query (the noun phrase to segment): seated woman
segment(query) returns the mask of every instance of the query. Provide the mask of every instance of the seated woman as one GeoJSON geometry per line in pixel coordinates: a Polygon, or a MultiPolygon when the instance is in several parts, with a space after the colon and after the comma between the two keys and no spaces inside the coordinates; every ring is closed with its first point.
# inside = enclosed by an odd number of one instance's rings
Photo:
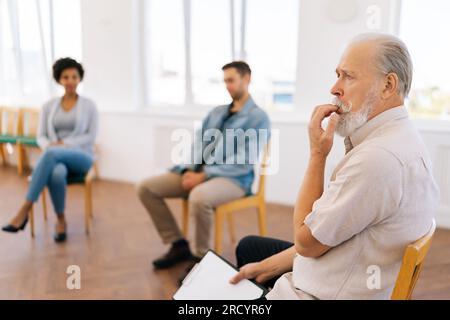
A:
{"type": "Polygon", "coordinates": [[[57,216],[54,238],[55,242],[62,242],[66,240],[66,222],[64,214],[67,179],[67,175],[86,175],[93,164],[94,158],[94,144],[97,133],[98,123],[98,115],[96,106],[92,101],[77,94],[77,88],[84,75],[84,70],[81,64],[69,57],[57,60],[53,66],[53,76],[57,83],[64,87],[65,93],[63,97],[53,99],[44,105],[41,114],[37,141],[43,153],[39,159],[33,172],[31,182],[25,200],[16,215],[9,224],[3,227],[3,231],[14,233],[24,229],[28,221],[28,215],[33,203],[37,201],[44,188],[48,187],[55,212],[57,216]]]}

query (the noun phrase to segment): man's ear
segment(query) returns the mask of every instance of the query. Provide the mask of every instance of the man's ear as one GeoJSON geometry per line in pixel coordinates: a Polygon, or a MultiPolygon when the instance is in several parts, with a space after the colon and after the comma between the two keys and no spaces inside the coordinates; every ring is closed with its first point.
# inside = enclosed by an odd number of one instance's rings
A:
{"type": "Polygon", "coordinates": [[[251,75],[247,73],[248,74],[246,74],[243,76],[245,81],[248,83],[250,83],[251,79],[251,75]]]}
{"type": "Polygon", "coordinates": [[[399,80],[397,74],[393,73],[390,73],[386,75],[384,82],[384,87],[382,93],[382,97],[383,99],[387,99],[394,95],[398,93],[399,80]]]}

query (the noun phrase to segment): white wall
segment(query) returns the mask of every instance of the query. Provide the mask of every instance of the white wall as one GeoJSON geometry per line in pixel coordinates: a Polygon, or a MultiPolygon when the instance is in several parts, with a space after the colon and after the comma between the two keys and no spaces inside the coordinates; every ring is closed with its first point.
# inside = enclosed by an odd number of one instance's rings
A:
{"type": "MultiPolygon", "coordinates": [[[[83,62],[87,70],[84,92],[95,100],[102,110],[98,143],[100,147],[99,162],[101,176],[108,179],[135,182],[145,177],[163,172],[170,166],[170,152],[173,144],[170,139],[172,130],[180,127],[191,128],[193,121],[201,119],[204,113],[193,111],[189,114],[175,112],[171,114],[153,110],[134,110],[141,102],[138,90],[140,85],[135,58],[139,43],[130,35],[134,29],[136,1],[104,0],[82,0],[83,34],[83,62]],[[106,109],[117,109],[123,111],[106,111],[106,109]]],[[[300,90],[296,94],[298,109],[305,112],[285,115],[271,115],[274,129],[280,129],[280,167],[279,174],[268,177],[267,194],[268,201],[293,205],[304,172],[308,155],[308,145],[306,127],[310,109],[316,105],[329,101],[329,90],[335,78],[334,71],[345,42],[355,34],[367,31],[368,14],[366,10],[369,5],[377,5],[381,13],[380,31],[393,31],[395,27],[396,2],[388,0],[341,0],[339,9],[333,8],[334,0],[303,0],[300,6],[298,77],[300,90]],[[354,12],[345,22],[346,12],[354,12]]],[[[450,180],[450,171],[441,159],[450,159],[450,133],[421,123],[421,131],[433,157],[438,164],[438,180],[445,189],[450,180]]],[[[450,227],[450,191],[445,191],[438,216],[438,224],[450,227]]],[[[344,150],[342,139],[336,139],[334,148],[327,162],[327,177],[342,156],[344,150]]]]}
{"type": "Polygon", "coordinates": [[[335,79],[335,69],[342,51],[349,40],[358,34],[365,32],[386,32],[397,33],[396,26],[393,22],[396,18],[399,8],[400,1],[392,0],[300,0],[299,41],[297,79],[300,90],[297,94],[296,101],[300,108],[307,109],[330,99],[329,91],[335,79]],[[373,13],[370,8],[379,10],[373,13]]]}

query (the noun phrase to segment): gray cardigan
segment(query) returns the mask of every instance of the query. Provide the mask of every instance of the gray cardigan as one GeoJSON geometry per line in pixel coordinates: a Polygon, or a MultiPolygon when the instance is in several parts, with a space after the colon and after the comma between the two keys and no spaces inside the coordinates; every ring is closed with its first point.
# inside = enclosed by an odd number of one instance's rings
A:
{"type": "MultiPolygon", "coordinates": [[[[98,112],[96,106],[93,101],[87,98],[79,96],[76,105],[76,122],[74,131],[67,137],[63,141],[66,146],[86,152],[94,157],[94,146],[98,128],[98,112]]],[[[40,121],[38,131],[37,142],[41,149],[45,149],[49,147],[50,143],[55,142],[58,140],[53,123],[53,119],[57,109],[60,107],[61,98],[55,98],[43,105],[40,117],[40,121]]]]}

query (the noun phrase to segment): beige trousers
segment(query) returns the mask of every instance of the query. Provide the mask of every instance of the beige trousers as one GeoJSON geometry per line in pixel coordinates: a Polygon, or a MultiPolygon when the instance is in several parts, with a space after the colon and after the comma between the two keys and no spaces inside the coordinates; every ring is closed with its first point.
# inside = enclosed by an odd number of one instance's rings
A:
{"type": "Polygon", "coordinates": [[[219,177],[211,179],[195,187],[189,192],[183,189],[181,185],[181,175],[169,172],[165,174],[147,179],[141,182],[137,186],[137,191],[141,201],[149,213],[164,243],[168,244],[183,238],[184,237],[173,215],[170,211],[164,199],[167,198],[188,198],[189,202],[189,213],[190,219],[194,219],[195,231],[195,247],[194,254],[201,257],[210,247],[211,229],[211,225],[214,218],[214,209],[219,205],[245,196],[245,191],[239,186],[226,178],[219,177]]]}

